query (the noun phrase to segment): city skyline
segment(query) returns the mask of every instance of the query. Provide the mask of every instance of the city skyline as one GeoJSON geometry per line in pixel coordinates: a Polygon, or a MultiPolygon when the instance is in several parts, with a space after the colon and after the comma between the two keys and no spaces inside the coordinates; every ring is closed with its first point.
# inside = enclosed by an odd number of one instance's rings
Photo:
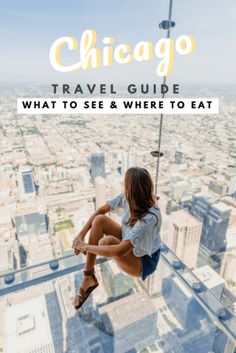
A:
{"type": "MultiPolygon", "coordinates": [[[[193,36],[196,41],[196,51],[190,55],[180,55],[183,46],[175,47],[172,73],[165,82],[169,89],[166,96],[177,98],[207,97],[219,99],[219,114],[180,114],[131,114],[90,113],[55,114],[17,114],[17,97],[49,97],[66,99],[94,97],[117,98],[158,98],[162,96],[163,77],[157,76],[156,70],[161,59],[155,51],[152,59],[151,51],[156,42],[168,33],[158,25],[168,17],[169,0],[131,0],[127,1],[93,0],[56,0],[36,2],[11,0],[0,5],[0,29],[2,52],[0,59],[0,301],[0,353],[236,353],[236,126],[235,122],[236,102],[236,49],[234,45],[236,34],[236,2],[219,0],[173,0],[171,37],[175,41],[181,35],[193,36]],[[65,73],[56,72],[50,64],[49,55],[50,45],[61,36],[73,36],[79,41],[85,29],[94,29],[98,35],[96,45],[103,59],[104,37],[114,37],[112,48],[113,62],[111,66],[65,73]],[[76,257],[74,250],[74,238],[82,234],[86,251],[95,248],[108,255],[120,245],[105,250],[102,246],[114,233],[124,246],[129,245],[134,256],[143,253],[140,276],[132,276],[125,272],[116,257],[97,256],[95,264],[83,251],[76,257]],[[127,170],[131,167],[144,168],[148,171],[153,182],[139,182],[140,192],[138,198],[144,200],[143,186],[150,186],[148,206],[142,208],[138,201],[138,217],[133,211],[137,192],[133,195],[127,170]],[[132,49],[139,41],[150,41],[151,47],[147,62],[138,62],[140,51],[130,65],[115,64],[123,59],[122,55],[115,56],[113,49],[122,43],[129,43],[132,49]],[[76,310],[74,298],[79,294],[84,276],[95,273],[99,284],[80,309],[76,310]],[[143,281],[143,261],[151,254],[160,256],[156,269],[143,281]],[[151,220],[154,206],[158,210],[158,216],[150,234],[148,230],[141,232],[143,224],[151,220]],[[111,231],[96,220],[113,225],[115,230],[111,231]],[[130,210],[132,216],[126,223],[125,216],[130,210]],[[126,239],[125,226],[130,236],[126,239]]],[[[61,52],[62,63],[72,65],[79,60],[79,50],[69,51],[64,45],[61,52]]],[[[97,66],[100,59],[93,56],[97,66]]]]}
{"type": "MultiPolygon", "coordinates": [[[[123,182],[126,170],[133,166],[146,167],[155,181],[156,161],[150,152],[156,149],[159,120],[156,116],[103,116],[99,118],[90,116],[17,116],[14,108],[15,91],[2,89],[0,113],[0,212],[0,304],[3,314],[0,321],[0,348],[9,353],[20,353],[19,349],[24,349],[28,353],[42,348],[48,353],[62,353],[61,346],[68,353],[93,353],[96,348],[102,353],[124,353],[127,347],[138,353],[157,353],[222,352],[229,347],[225,342],[226,336],[216,324],[219,310],[223,306],[232,316],[226,331],[228,336],[235,319],[236,307],[235,277],[231,269],[235,267],[236,231],[236,158],[234,124],[234,97],[227,94],[221,96],[221,114],[210,116],[168,116],[164,121],[161,149],[164,155],[161,159],[158,186],[159,205],[162,215],[161,239],[164,243],[161,260],[156,271],[144,283],[121,272],[115,263],[109,260],[96,265],[100,285],[84,307],[86,314],[75,312],[72,303],[73,297],[80,287],[85,258],[74,256],[71,248],[73,240],[95,209],[124,190],[123,182]],[[45,331],[39,331],[42,323],[51,326],[45,331]],[[199,290],[203,301],[199,304],[197,297],[199,290]],[[30,336],[38,339],[32,347],[30,336]],[[42,310],[33,310],[36,301],[42,310]],[[143,329],[144,323],[148,328],[148,336],[143,329]],[[206,303],[210,309],[210,315],[205,309],[206,303]],[[132,319],[134,314],[138,315],[136,322],[132,319]],[[15,322],[13,331],[11,322],[15,322]]],[[[116,222],[121,223],[122,209],[109,214],[116,222]]],[[[29,93],[31,89],[19,89],[18,94],[29,93]]]]}

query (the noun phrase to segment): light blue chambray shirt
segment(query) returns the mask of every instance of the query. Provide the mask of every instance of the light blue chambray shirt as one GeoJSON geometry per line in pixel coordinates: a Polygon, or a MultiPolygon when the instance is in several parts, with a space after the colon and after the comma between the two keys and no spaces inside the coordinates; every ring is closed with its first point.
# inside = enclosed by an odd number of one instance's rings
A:
{"type": "Polygon", "coordinates": [[[111,211],[121,207],[125,210],[121,221],[122,233],[122,240],[130,240],[133,247],[133,252],[135,256],[140,257],[146,255],[150,256],[156,251],[160,248],[161,244],[160,231],[162,221],[160,209],[157,207],[153,207],[149,208],[148,212],[143,218],[143,219],[136,222],[132,228],[128,224],[124,224],[130,219],[130,211],[128,203],[123,192],[121,194],[106,202],[110,205],[111,211]]]}

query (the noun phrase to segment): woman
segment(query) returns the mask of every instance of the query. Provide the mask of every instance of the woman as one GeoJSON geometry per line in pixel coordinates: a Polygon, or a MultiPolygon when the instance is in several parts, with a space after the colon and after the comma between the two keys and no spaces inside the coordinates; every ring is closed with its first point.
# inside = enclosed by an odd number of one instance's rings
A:
{"type": "Polygon", "coordinates": [[[74,305],[76,309],[80,308],[92,291],[99,285],[94,273],[94,267],[97,254],[98,255],[109,257],[113,257],[119,267],[124,271],[130,275],[143,278],[142,280],[155,271],[159,260],[161,240],[160,238],[161,214],[157,204],[153,189],[153,182],[147,170],[143,168],[129,168],[126,173],[124,183],[124,192],[101,207],[92,215],[79,234],[73,241],[73,247],[74,251],[77,255],[81,252],[87,255],[83,279],[81,284],[80,293],[74,298],[74,305]],[[117,209],[119,207],[124,207],[124,213],[122,219],[122,224],[120,225],[105,215],[111,210],[117,209]],[[91,227],[88,245],[84,242],[84,238],[91,227]]]}

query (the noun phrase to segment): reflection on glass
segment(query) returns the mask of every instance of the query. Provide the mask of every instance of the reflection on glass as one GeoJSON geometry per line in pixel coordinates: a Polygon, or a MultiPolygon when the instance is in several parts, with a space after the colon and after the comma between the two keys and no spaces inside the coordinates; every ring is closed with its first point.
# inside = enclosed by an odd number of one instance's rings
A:
{"type": "MultiPolygon", "coordinates": [[[[211,316],[213,294],[206,289],[202,291],[197,286],[198,293],[207,306],[207,299],[212,302],[209,311],[196,298],[190,288],[195,276],[185,268],[176,270],[167,265],[167,261],[171,261],[171,253],[164,253],[165,248],[157,271],[144,282],[129,276],[120,271],[114,261],[105,261],[96,265],[96,272],[100,285],[92,294],[80,310],[76,312],[72,304],[75,293],[79,288],[82,277],[82,271],[72,272],[47,280],[44,271],[45,265],[43,265],[41,274],[45,280],[40,283],[30,283],[23,288],[2,295],[2,290],[20,284],[16,282],[10,286],[1,285],[1,297],[0,348],[4,353],[35,352],[57,353],[68,352],[103,352],[107,353],[114,352],[121,353],[125,352],[194,353],[224,352],[227,344],[227,336],[211,316]]],[[[53,271],[49,265],[46,273],[56,273],[63,269],[72,268],[78,258],[72,257],[65,260],[59,260],[58,268],[53,271]]],[[[31,278],[31,270],[26,270],[15,277],[25,274],[25,278],[31,278]]],[[[215,305],[220,304],[215,296],[215,305]]]]}

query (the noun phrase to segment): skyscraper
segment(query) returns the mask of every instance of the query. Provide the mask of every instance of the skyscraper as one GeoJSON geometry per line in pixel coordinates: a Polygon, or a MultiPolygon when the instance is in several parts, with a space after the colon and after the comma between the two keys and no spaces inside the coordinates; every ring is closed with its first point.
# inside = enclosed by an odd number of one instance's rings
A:
{"type": "Polygon", "coordinates": [[[16,226],[16,232],[18,236],[24,235],[37,234],[44,234],[48,232],[48,219],[46,214],[38,212],[31,212],[33,213],[28,213],[16,215],[14,218],[15,228],[16,226]]]}
{"type": "Polygon", "coordinates": [[[183,181],[186,179],[179,173],[171,173],[170,176],[170,183],[173,184],[177,184],[175,183],[183,181]]]}
{"type": "Polygon", "coordinates": [[[202,159],[202,161],[203,161],[205,165],[210,164],[214,162],[214,153],[212,152],[206,152],[206,153],[202,159]]]}
{"type": "Polygon", "coordinates": [[[193,195],[191,203],[190,210],[191,214],[197,218],[202,221],[204,221],[204,217],[208,214],[208,211],[212,204],[212,201],[210,195],[206,194],[199,194],[197,195],[193,195]]]}
{"type": "Polygon", "coordinates": [[[228,194],[232,194],[236,192],[236,176],[232,176],[230,179],[229,185],[228,188],[228,194]]]}
{"type": "Polygon", "coordinates": [[[171,218],[173,225],[173,233],[171,239],[169,239],[170,243],[169,246],[184,263],[190,268],[195,268],[197,261],[202,227],[202,223],[197,219],[187,212],[182,209],[177,211],[176,211],[171,214],[171,218]]]}
{"type": "Polygon", "coordinates": [[[184,195],[186,195],[189,186],[188,183],[185,181],[180,181],[176,183],[171,185],[171,191],[172,197],[176,202],[180,202],[184,195]]]}
{"type": "Polygon", "coordinates": [[[107,333],[114,336],[114,352],[134,352],[143,350],[146,347],[154,342],[156,338],[157,324],[157,312],[151,300],[148,296],[145,291],[141,291],[115,301],[103,306],[99,308],[99,312],[102,317],[102,320],[107,333]]]}
{"type": "MultiPolygon", "coordinates": [[[[221,299],[224,287],[224,282],[225,282],[219,274],[213,269],[208,265],[206,265],[201,267],[194,270],[193,272],[199,279],[199,280],[205,284],[207,288],[211,290],[211,291],[219,301],[221,299]]],[[[211,296],[209,299],[207,294],[206,292],[205,296],[205,300],[211,300],[211,296]]],[[[210,304],[213,305],[212,301],[210,304]]],[[[217,307],[214,309],[217,310],[217,307]]]]}
{"type": "Polygon", "coordinates": [[[209,189],[218,194],[221,196],[225,195],[227,192],[227,186],[223,181],[211,180],[209,183],[209,189]]]}
{"type": "Polygon", "coordinates": [[[36,353],[40,352],[49,353],[54,353],[53,334],[51,330],[45,296],[40,296],[18,303],[7,308],[4,316],[6,341],[5,342],[5,353],[17,353],[20,351],[27,353],[36,353]]]}
{"type": "Polygon", "coordinates": [[[44,170],[43,177],[44,175],[44,179],[47,183],[47,181],[51,181],[52,179],[52,174],[51,170],[46,170],[45,172],[44,170]]]}
{"type": "Polygon", "coordinates": [[[130,152],[122,151],[121,158],[121,175],[124,177],[127,170],[128,169],[131,167],[133,167],[137,166],[137,161],[136,154],[134,152],[128,151],[130,152]]]}
{"type": "Polygon", "coordinates": [[[95,184],[95,179],[96,177],[100,176],[104,178],[105,176],[105,157],[104,153],[93,153],[91,156],[91,173],[92,183],[95,184]]]}
{"type": "Polygon", "coordinates": [[[236,248],[235,248],[231,250],[231,251],[224,254],[221,265],[220,274],[226,281],[236,282],[236,270],[235,272],[236,264],[236,248]]]}
{"type": "Polygon", "coordinates": [[[0,273],[7,272],[14,270],[14,256],[13,249],[12,249],[8,246],[2,246],[1,244],[0,253],[0,259],[1,257],[0,266],[0,273]]]}
{"type": "Polygon", "coordinates": [[[65,169],[66,168],[61,167],[57,169],[57,171],[59,179],[63,180],[63,179],[67,178],[67,173],[65,169]]]}
{"type": "MultiPolygon", "coordinates": [[[[225,347],[226,342],[225,337],[221,330],[216,330],[212,327],[212,323],[210,319],[193,295],[183,284],[178,278],[170,276],[163,280],[162,294],[168,307],[184,329],[178,337],[178,342],[183,348],[177,352],[192,352],[196,353],[201,352],[212,352],[219,353],[226,352],[225,347]]],[[[204,299],[214,311],[214,304],[212,303],[212,292],[218,299],[221,297],[224,286],[224,281],[209,265],[198,268],[193,272],[200,280],[211,292],[211,293],[207,292],[204,295],[204,299]]],[[[184,273],[183,276],[187,282],[191,282],[195,281],[188,273],[184,273]]]]}
{"type": "Polygon", "coordinates": [[[190,212],[196,217],[203,222],[202,232],[201,239],[201,246],[207,253],[212,254],[224,251],[226,248],[226,237],[229,221],[231,211],[232,207],[228,206],[224,203],[220,202],[213,204],[209,198],[200,195],[195,197],[194,195],[191,203],[190,212]]]}
{"type": "Polygon", "coordinates": [[[35,192],[35,189],[34,184],[32,171],[25,171],[27,172],[22,172],[22,177],[24,189],[25,193],[28,194],[35,192]]]}
{"type": "Polygon", "coordinates": [[[113,261],[108,261],[107,263],[103,264],[103,281],[106,288],[108,292],[111,297],[116,298],[120,296],[124,296],[124,294],[132,293],[134,284],[133,282],[133,278],[130,276],[124,275],[120,270],[117,264],[113,261]]]}
{"type": "Polygon", "coordinates": [[[182,151],[176,150],[175,153],[175,164],[181,164],[182,163],[183,153],[182,151]]]}
{"type": "MultiPolygon", "coordinates": [[[[161,292],[162,280],[170,275],[170,271],[168,267],[163,263],[162,258],[160,258],[156,271],[145,279],[145,286],[147,289],[149,295],[153,295],[159,292],[161,292]]],[[[171,244],[172,236],[172,230],[173,226],[171,220],[164,211],[162,213],[161,239],[164,243],[168,245],[171,244]]],[[[164,204],[163,202],[159,202],[159,207],[160,205],[161,210],[165,210],[164,204]]],[[[159,199],[163,201],[161,196],[161,199],[159,199]]]]}
{"type": "Polygon", "coordinates": [[[34,197],[36,193],[34,181],[33,174],[32,170],[29,168],[23,168],[25,169],[21,169],[18,174],[18,185],[19,191],[21,198],[23,198],[34,197]]]}
{"type": "Polygon", "coordinates": [[[99,176],[95,178],[96,196],[96,209],[97,209],[103,205],[105,204],[106,200],[106,186],[105,179],[99,176]]]}

